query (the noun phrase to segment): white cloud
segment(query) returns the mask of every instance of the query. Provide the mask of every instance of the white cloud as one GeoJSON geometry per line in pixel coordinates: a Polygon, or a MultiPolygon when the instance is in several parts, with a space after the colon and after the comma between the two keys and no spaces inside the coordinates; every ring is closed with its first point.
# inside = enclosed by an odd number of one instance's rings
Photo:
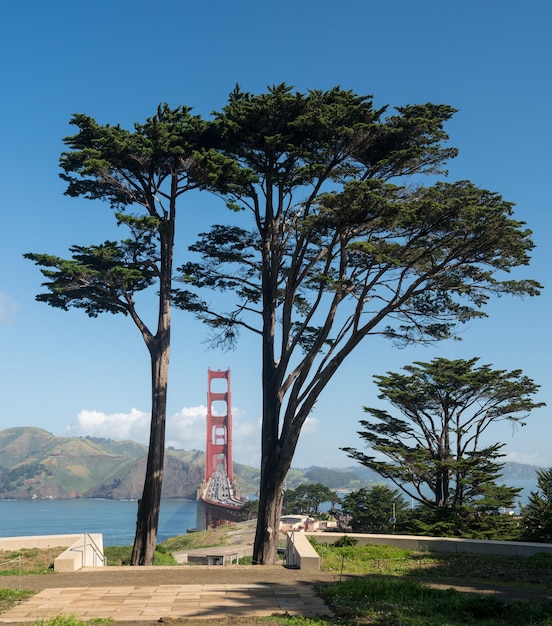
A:
{"type": "Polygon", "coordinates": [[[535,452],[528,453],[513,451],[507,453],[501,461],[502,462],[512,462],[531,465],[540,466],[547,466],[550,464],[544,460],[539,454],[535,452]]]}
{"type": "Polygon", "coordinates": [[[18,306],[17,301],[13,298],[2,292],[0,292],[0,325],[4,325],[7,326],[13,324],[15,321],[16,314],[18,310],[18,306]]]}
{"type": "MultiPolygon", "coordinates": [[[[167,444],[179,449],[192,449],[205,450],[206,440],[206,423],[207,407],[203,405],[193,407],[185,407],[167,420],[167,444]]],[[[258,466],[260,458],[260,423],[253,423],[245,419],[245,415],[240,409],[232,407],[232,449],[234,462],[258,466]]]]}
{"type": "Polygon", "coordinates": [[[307,418],[302,428],[301,433],[302,437],[303,435],[308,436],[317,433],[319,428],[319,420],[314,417],[307,417],[307,418]]]}
{"type": "Polygon", "coordinates": [[[123,440],[130,439],[139,443],[147,443],[149,436],[150,414],[134,408],[128,413],[120,413],[108,414],[94,410],[82,410],[78,415],[76,420],[67,429],[67,436],[86,436],[101,437],[116,440],[123,440]]]}
{"type": "Polygon", "coordinates": [[[184,407],[177,413],[169,417],[167,421],[167,444],[179,449],[184,449],[188,450],[192,449],[201,450],[205,450],[206,434],[206,421],[207,407],[203,405],[192,407],[184,407]]]}
{"type": "MultiPolygon", "coordinates": [[[[133,408],[129,413],[117,413],[109,414],[94,410],[82,410],[75,421],[66,429],[66,436],[89,436],[120,440],[128,439],[144,444],[148,444],[150,423],[150,414],[133,408]]],[[[207,408],[203,405],[192,407],[185,407],[167,418],[166,445],[179,449],[192,450],[205,450],[206,440],[206,420],[207,408]]],[[[255,423],[247,420],[240,409],[233,407],[232,412],[233,423],[232,434],[233,455],[234,461],[258,467],[260,459],[260,421],[255,423]]]]}

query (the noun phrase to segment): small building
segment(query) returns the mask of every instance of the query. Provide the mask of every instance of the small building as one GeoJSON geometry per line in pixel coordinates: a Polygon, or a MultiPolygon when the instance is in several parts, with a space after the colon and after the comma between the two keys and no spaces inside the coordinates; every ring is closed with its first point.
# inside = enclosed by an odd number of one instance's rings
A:
{"type": "Polygon", "coordinates": [[[315,531],[320,530],[320,526],[321,522],[305,515],[287,515],[280,518],[280,532],[303,531],[315,531]]]}
{"type": "Polygon", "coordinates": [[[308,521],[309,517],[302,515],[288,515],[280,518],[280,532],[287,532],[301,530],[305,530],[305,525],[308,525],[308,521]]]}

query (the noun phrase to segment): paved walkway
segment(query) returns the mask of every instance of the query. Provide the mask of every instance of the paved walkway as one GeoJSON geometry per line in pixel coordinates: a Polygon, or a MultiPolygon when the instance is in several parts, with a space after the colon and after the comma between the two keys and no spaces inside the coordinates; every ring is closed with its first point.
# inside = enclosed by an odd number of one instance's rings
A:
{"type": "Polygon", "coordinates": [[[85,620],[96,618],[111,618],[116,621],[155,621],[165,618],[199,618],[208,619],[245,616],[269,616],[275,613],[312,617],[333,614],[313,590],[313,584],[318,581],[281,567],[267,569],[264,582],[253,582],[261,573],[258,568],[232,567],[168,568],[99,568],[95,571],[24,577],[21,588],[28,589],[42,587],[38,593],[0,616],[0,624],[14,624],[52,618],[60,615],[69,616],[74,615],[85,620]],[[187,584],[181,584],[184,577],[193,579],[187,584]],[[288,580],[279,580],[282,575],[288,580]]]}

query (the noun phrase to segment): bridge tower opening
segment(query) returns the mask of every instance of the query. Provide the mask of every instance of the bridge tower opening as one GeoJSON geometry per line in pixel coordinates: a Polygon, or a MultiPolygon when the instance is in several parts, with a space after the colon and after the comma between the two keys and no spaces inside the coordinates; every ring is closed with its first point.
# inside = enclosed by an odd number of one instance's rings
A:
{"type": "Polygon", "coordinates": [[[208,369],[207,420],[206,460],[205,466],[204,480],[206,484],[216,471],[224,471],[231,482],[234,482],[232,451],[232,423],[230,377],[230,369],[224,370],[214,370],[208,369]]]}

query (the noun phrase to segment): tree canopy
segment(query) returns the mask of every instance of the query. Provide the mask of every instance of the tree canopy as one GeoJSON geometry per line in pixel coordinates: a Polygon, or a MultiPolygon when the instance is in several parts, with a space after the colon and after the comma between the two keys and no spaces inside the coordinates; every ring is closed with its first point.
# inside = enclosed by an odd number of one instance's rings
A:
{"type": "Polygon", "coordinates": [[[405,524],[410,516],[410,512],[407,503],[399,490],[391,488],[385,485],[375,485],[369,488],[362,488],[345,495],[340,502],[341,511],[350,518],[350,525],[355,533],[380,533],[387,534],[395,532],[402,532],[405,528],[405,524]]]}
{"type": "Polygon", "coordinates": [[[328,487],[320,483],[313,484],[303,484],[294,489],[288,489],[284,491],[283,504],[282,512],[286,514],[297,513],[305,513],[309,515],[313,515],[319,513],[319,506],[325,502],[329,502],[332,507],[340,500],[338,495],[328,487]]]}
{"type": "Polygon", "coordinates": [[[537,477],[538,489],[530,494],[529,500],[523,511],[523,534],[525,540],[530,541],[552,543],[552,468],[538,470],[537,477]]]}
{"type": "Polygon", "coordinates": [[[382,335],[398,343],[433,342],[454,336],[457,325],[482,316],[489,297],[496,294],[537,295],[541,286],[529,279],[512,280],[510,270],[528,264],[533,243],[524,223],[513,218],[513,205],[494,192],[481,189],[468,181],[444,182],[445,162],[456,154],[443,127],[454,113],[453,107],[429,103],[399,107],[393,113],[374,107],[372,98],[338,88],[297,94],[288,85],[276,85],[259,96],[236,89],[222,110],[214,115],[213,133],[223,155],[234,162],[241,178],[224,178],[225,189],[215,185],[212,190],[225,198],[229,207],[240,212],[233,225],[215,225],[190,248],[200,259],[179,267],[184,285],[174,296],[175,305],[192,310],[210,327],[215,345],[232,345],[244,329],[259,335],[261,345],[263,412],[262,419],[260,513],[253,558],[258,563],[273,563],[283,483],[292,459],[302,427],[331,378],[348,356],[370,335],[382,335]],[[226,293],[224,311],[205,297],[205,288],[226,293]],[[422,186],[421,174],[432,174],[433,185],[422,186]]]}
{"type": "Polygon", "coordinates": [[[424,506],[465,512],[470,510],[478,515],[495,513],[503,507],[511,507],[519,490],[497,484],[502,466],[498,461],[503,443],[484,443],[489,428],[502,420],[521,426],[531,410],[542,405],[532,399],[539,386],[519,371],[493,370],[490,365],[477,366],[478,358],[451,361],[443,358],[437,358],[428,363],[420,362],[404,367],[406,374],[389,372],[374,378],[380,391],[379,398],[388,401],[400,416],[379,408],[364,408],[371,418],[360,422],[363,428],[359,434],[373,454],[367,454],[352,448],[344,448],[350,457],[395,483],[405,494],[424,506]]]}
{"type": "Polygon", "coordinates": [[[70,121],[79,131],[63,140],[68,149],[61,156],[62,179],[67,183],[66,195],[106,201],[114,210],[117,223],[129,232],[128,238],[85,246],[71,246],[71,259],[40,253],[29,253],[24,256],[42,267],[46,291],[36,296],[38,300],[60,309],[79,308],[92,318],[106,312],[128,315],[138,328],[150,354],[152,382],[152,404],[149,452],[143,496],[140,501],[132,561],[134,565],[152,563],[155,547],[163,471],[170,334],[174,239],[178,199],[187,191],[201,187],[224,170],[228,161],[219,153],[207,147],[205,122],[185,107],[172,109],[165,105],[143,124],[136,124],[132,131],[117,126],[101,125],[89,116],[78,114],[70,121]],[[136,294],[153,286],[157,288],[157,327],[151,330],[136,306],[136,294]]]}
{"type": "Polygon", "coordinates": [[[493,294],[538,295],[541,285],[530,279],[511,279],[510,270],[528,264],[533,244],[530,231],[513,216],[513,205],[495,192],[479,188],[469,181],[444,182],[446,161],[456,155],[444,127],[456,111],[449,105],[431,103],[375,108],[373,98],[339,88],[301,93],[282,83],[256,95],[235,88],[224,107],[207,121],[191,114],[189,108],[160,106],[156,115],[129,131],[118,126],[100,125],[84,114],[72,118],[78,134],[66,138],[61,164],[68,195],[108,202],[131,235],[125,240],[71,248],[71,260],[33,252],[25,256],[42,266],[47,291],[37,297],[57,308],[81,307],[90,317],[105,312],[128,314],[137,326],[150,352],[152,373],[152,422],[147,474],[139,512],[133,563],[149,563],[153,555],[162,477],[171,304],[193,311],[211,328],[214,345],[233,345],[243,329],[260,337],[262,404],[261,468],[259,516],[253,556],[256,563],[273,563],[276,557],[277,531],[285,476],[290,467],[302,427],[328,383],[347,357],[370,335],[381,335],[400,343],[437,341],[454,336],[458,325],[485,315],[484,306],[493,294]],[[173,254],[177,200],[189,189],[207,190],[224,200],[235,213],[232,225],[215,224],[190,248],[196,259],[179,266],[180,289],[173,284],[173,254]],[[153,286],[158,287],[158,329],[151,331],[137,311],[134,294],[153,286]],[[225,293],[223,311],[207,298],[208,289],[225,293]],[[431,184],[423,186],[421,176],[429,174],[431,184]]]}

